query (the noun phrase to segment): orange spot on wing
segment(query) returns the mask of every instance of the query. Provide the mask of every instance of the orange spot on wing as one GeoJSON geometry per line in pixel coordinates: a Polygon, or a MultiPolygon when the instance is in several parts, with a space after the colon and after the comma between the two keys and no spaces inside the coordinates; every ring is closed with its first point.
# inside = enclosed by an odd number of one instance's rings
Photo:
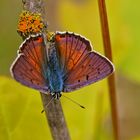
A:
{"type": "Polygon", "coordinates": [[[56,41],[60,41],[61,39],[60,35],[56,35],[55,37],[56,41]]]}
{"type": "Polygon", "coordinates": [[[43,41],[42,37],[39,37],[37,41],[38,43],[42,43],[43,41]]]}

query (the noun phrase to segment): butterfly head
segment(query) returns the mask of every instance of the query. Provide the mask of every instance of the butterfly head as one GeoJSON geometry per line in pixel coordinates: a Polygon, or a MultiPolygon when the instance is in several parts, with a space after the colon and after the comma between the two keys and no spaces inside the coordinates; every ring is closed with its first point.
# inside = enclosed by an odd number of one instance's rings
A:
{"type": "Polygon", "coordinates": [[[24,38],[28,37],[29,35],[34,34],[40,33],[46,29],[47,27],[43,21],[42,16],[41,18],[41,14],[37,13],[33,13],[28,11],[24,11],[20,14],[17,30],[17,32],[24,38]]]}
{"type": "Polygon", "coordinates": [[[47,31],[46,35],[48,43],[49,42],[54,42],[54,40],[55,32],[49,32],[47,31]]]}

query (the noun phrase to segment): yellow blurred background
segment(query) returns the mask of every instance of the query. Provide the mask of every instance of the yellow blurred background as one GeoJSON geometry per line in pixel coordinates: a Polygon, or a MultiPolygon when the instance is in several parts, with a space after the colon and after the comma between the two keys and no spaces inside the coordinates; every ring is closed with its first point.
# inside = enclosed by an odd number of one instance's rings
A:
{"type": "MultiPolygon", "coordinates": [[[[32,139],[37,140],[42,140],[44,139],[51,140],[51,137],[48,125],[46,122],[45,115],[40,113],[42,109],[42,105],[40,95],[37,91],[28,88],[21,85],[11,78],[9,68],[14,59],[15,59],[18,48],[22,41],[21,37],[16,33],[17,24],[19,15],[22,10],[22,3],[18,0],[10,1],[1,0],[0,5],[0,81],[0,140],[28,140],[32,139]]],[[[140,140],[140,112],[139,108],[140,104],[140,55],[139,57],[140,49],[140,41],[139,37],[140,27],[139,29],[140,21],[140,13],[139,9],[140,1],[136,0],[134,2],[125,0],[112,1],[106,0],[107,11],[108,15],[113,56],[116,72],[117,101],[118,105],[120,140],[140,140]]],[[[77,106],[65,99],[61,98],[62,105],[72,140],[113,140],[110,110],[110,105],[106,79],[72,93],[67,94],[67,96],[80,103],[86,107],[86,110],[82,110],[77,106]]],[[[55,1],[47,0],[48,4],[47,6],[48,14],[49,29],[52,30],[71,31],[82,35],[90,40],[95,50],[103,54],[103,47],[100,24],[100,20],[97,0],[53,0],[55,1]]]]}

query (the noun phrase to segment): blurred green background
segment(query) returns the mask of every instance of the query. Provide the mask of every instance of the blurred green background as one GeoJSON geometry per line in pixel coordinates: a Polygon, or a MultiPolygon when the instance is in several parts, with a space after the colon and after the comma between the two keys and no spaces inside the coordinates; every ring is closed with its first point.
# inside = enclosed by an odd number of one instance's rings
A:
{"type": "MultiPolygon", "coordinates": [[[[16,53],[22,40],[16,31],[17,25],[18,17],[22,9],[22,4],[20,0],[16,0],[12,1],[8,0],[1,0],[0,5],[0,81],[0,140],[28,140],[32,139],[36,140],[40,140],[44,139],[51,140],[51,137],[48,125],[45,118],[45,115],[40,113],[42,109],[42,105],[40,95],[37,91],[28,88],[21,85],[11,78],[9,68],[16,56],[16,53]]],[[[112,47],[114,62],[116,70],[117,101],[118,105],[120,138],[122,140],[140,140],[140,112],[139,108],[140,104],[140,48],[140,41],[139,37],[140,27],[139,29],[140,21],[140,13],[139,9],[140,1],[136,0],[134,2],[125,0],[112,1],[106,0],[112,47]]],[[[108,92],[106,79],[99,82],[69,94],[67,96],[80,103],[86,107],[86,110],[83,110],[69,101],[62,97],[61,100],[69,130],[72,140],[113,140],[112,131],[109,97],[108,92]]],[[[99,13],[97,0],[55,0],[53,1],[49,0],[47,5],[49,26],[50,30],[57,30],[66,31],[64,30],[75,32],[84,36],[90,40],[95,50],[103,54],[103,46],[101,33],[99,13]]]]}

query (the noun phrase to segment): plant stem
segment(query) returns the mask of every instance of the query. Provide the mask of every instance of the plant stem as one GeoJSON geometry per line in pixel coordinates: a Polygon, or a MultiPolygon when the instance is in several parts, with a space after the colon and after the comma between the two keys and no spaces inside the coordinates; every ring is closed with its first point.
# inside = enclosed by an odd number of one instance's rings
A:
{"type": "MultiPolygon", "coordinates": [[[[41,98],[43,103],[44,109],[48,122],[52,136],[54,140],[70,140],[70,138],[67,127],[64,116],[62,108],[60,101],[61,100],[52,100],[50,104],[46,108],[46,106],[51,99],[53,97],[49,94],[47,95],[43,93],[39,93],[41,94],[41,98]]],[[[23,4],[23,9],[32,12],[41,13],[44,23],[47,24],[46,8],[46,4],[45,0],[22,0],[23,4]]]]}
{"type": "MultiPolygon", "coordinates": [[[[106,57],[108,57],[112,62],[112,54],[110,38],[109,31],[107,15],[106,9],[105,0],[98,0],[99,11],[100,15],[101,24],[103,40],[104,48],[106,57]]],[[[108,79],[109,91],[111,107],[111,111],[113,127],[114,134],[115,140],[119,140],[119,135],[118,120],[117,103],[116,95],[117,93],[116,94],[115,79],[115,74],[113,73],[108,79]]]]}
{"type": "Polygon", "coordinates": [[[65,122],[65,118],[64,117],[61,105],[60,100],[54,100],[48,105],[50,106],[45,107],[47,104],[52,98],[53,97],[48,95],[47,97],[44,93],[41,93],[41,96],[45,112],[46,116],[47,117],[50,128],[52,135],[53,139],[56,140],[70,140],[70,138],[67,127],[65,122]]]}

